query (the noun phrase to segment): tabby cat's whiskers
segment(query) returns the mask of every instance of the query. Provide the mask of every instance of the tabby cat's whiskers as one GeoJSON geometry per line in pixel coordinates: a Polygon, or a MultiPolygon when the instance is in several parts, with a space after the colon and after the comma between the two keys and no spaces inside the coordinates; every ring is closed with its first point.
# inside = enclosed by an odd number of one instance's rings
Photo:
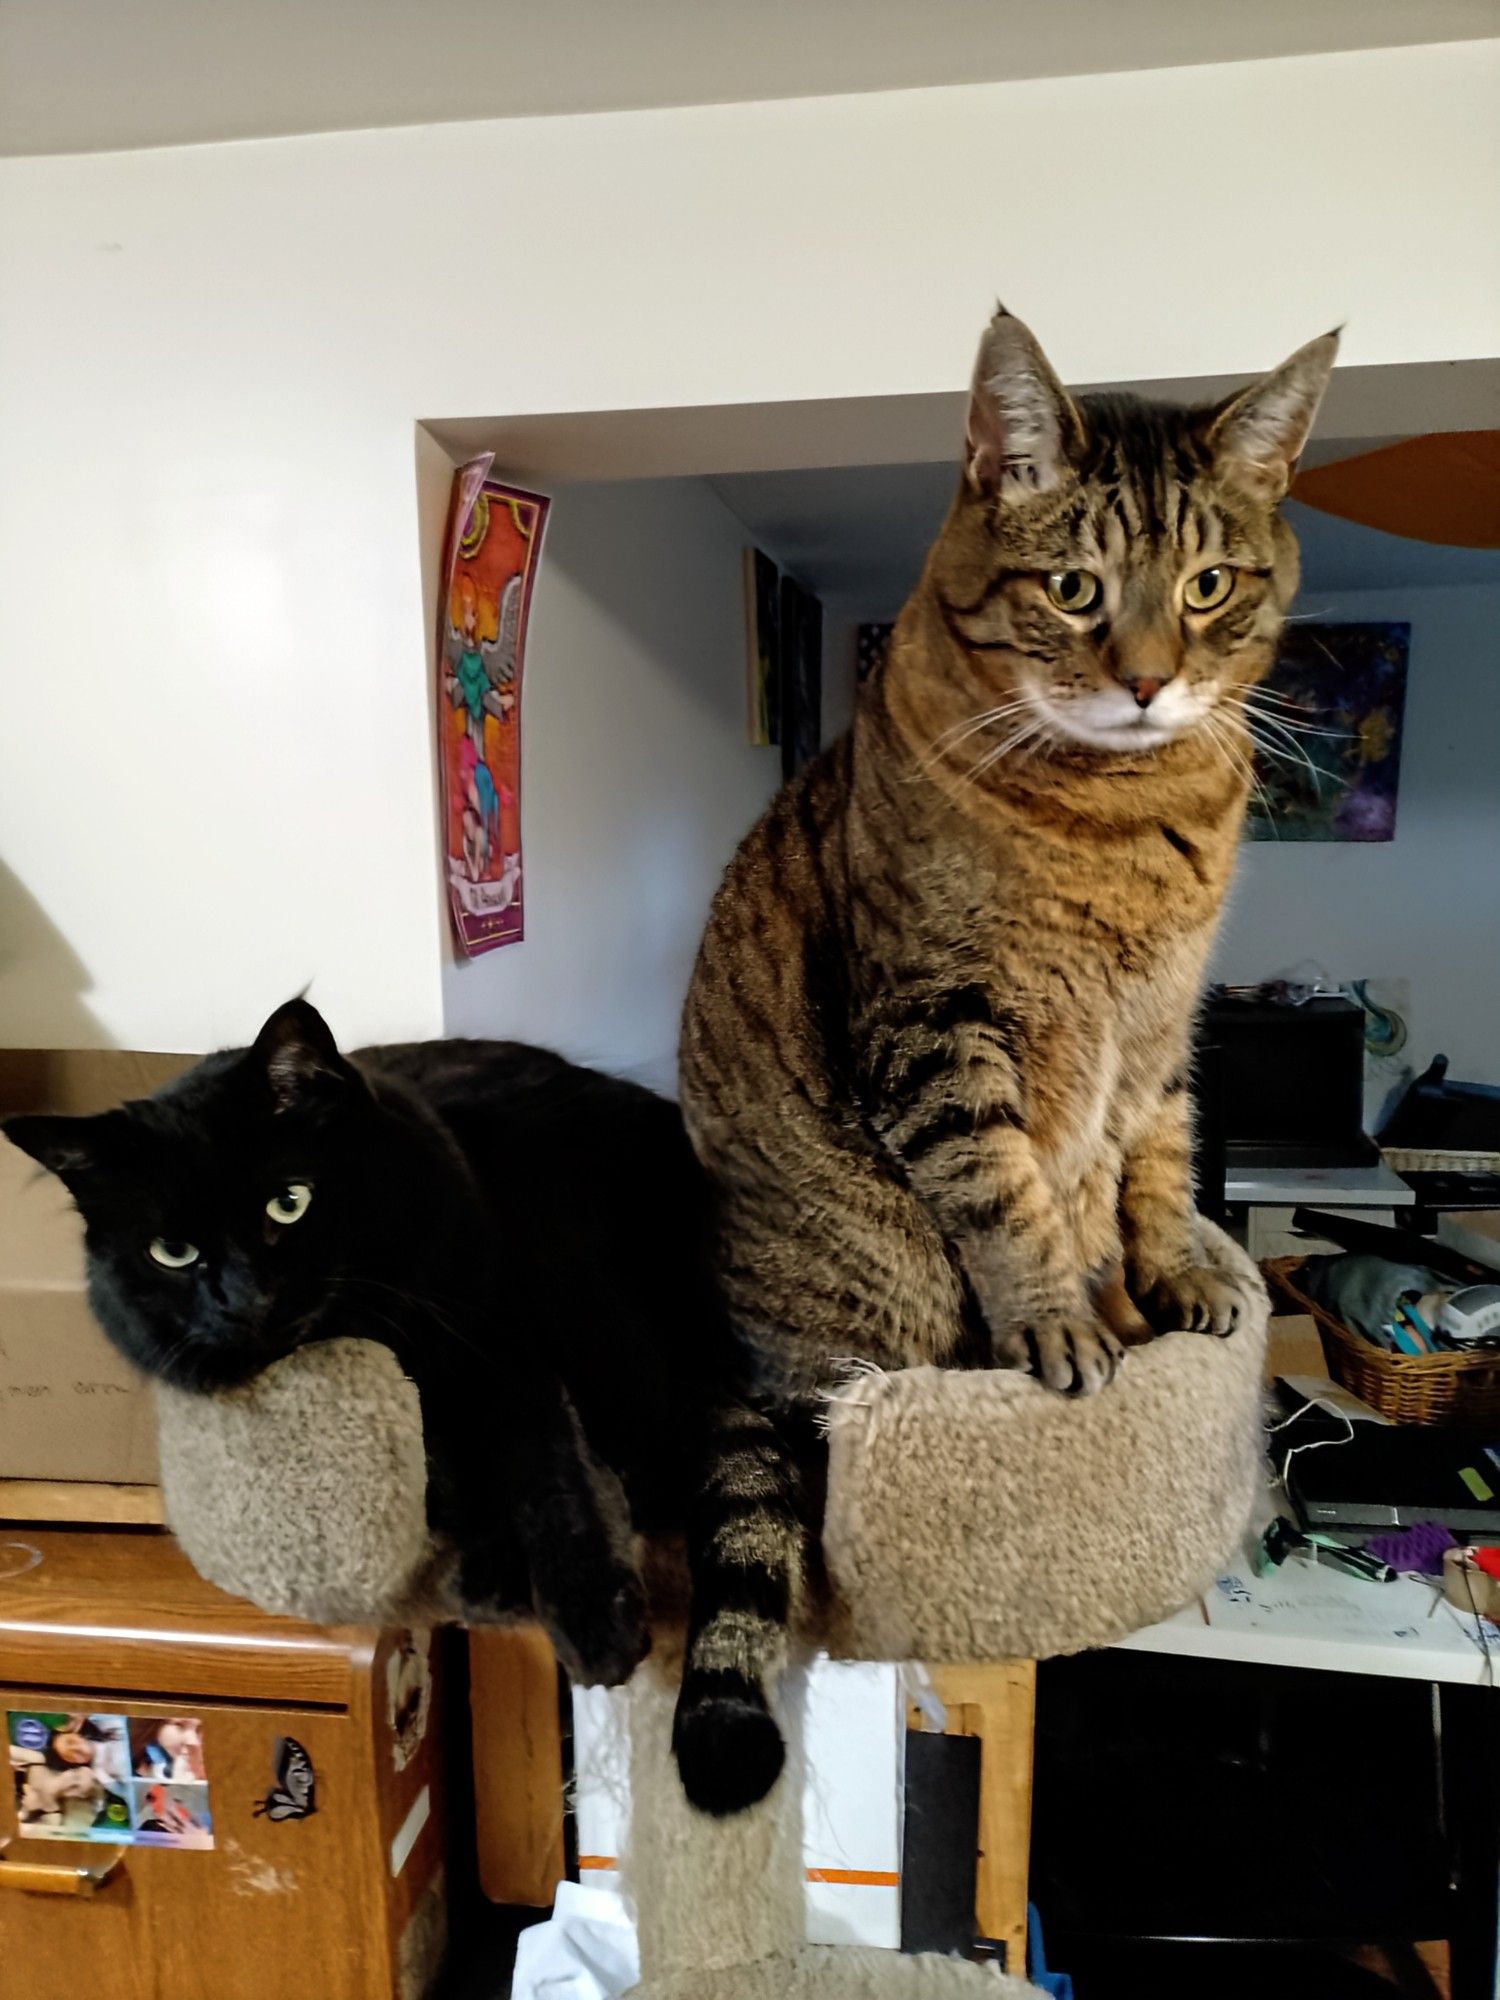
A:
{"type": "Polygon", "coordinates": [[[1031,744],[1044,751],[1054,738],[1046,719],[1039,717],[1014,732],[1002,743],[992,748],[972,766],[966,777],[966,784],[975,785],[986,771],[1002,758],[1009,756],[1031,744]]]}
{"type": "Polygon", "coordinates": [[[1222,717],[1211,714],[1204,718],[1205,733],[1230,768],[1242,774],[1259,803],[1262,815],[1271,825],[1276,838],[1280,837],[1272,804],[1254,769],[1252,762],[1232,740],[1226,723],[1222,717]]]}
{"type": "Polygon", "coordinates": [[[955,749],[974,735],[1010,717],[1018,711],[1031,707],[1030,701],[1023,697],[1017,697],[955,724],[942,732],[929,746],[922,760],[923,768],[929,772],[937,766],[948,751],[955,749]]]}
{"type": "Polygon", "coordinates": [[[1267,717],[1254,718],[1247,713],[1246,725],[1252,742],[1260,753],[1272,759],[1294,767],[1299,763],[1306,769],[1312,780],[1314,788],[1320,795],[1324,775],[1304,748],[1294,738],[1274,736],[1268,732],[1279,727],[1267,717]]]}
{"type": "MultiPolygon", "coordinates": [[[[1294,734],[1325,737],[1340,740],[1348,740],[1352,732],[1322,727],[1304,722],[1268,704],[1279,699],[1263,689],[1253,688],[1245,691],[1243,698],[1247,709],[1270,721],[1274,721],[1283,729],[1294,734]]],[[[1294,710],[1299,714],[1320,712],[1305,707],[1301,704],[1286,704],[1287,708],[1294,710]]]]}

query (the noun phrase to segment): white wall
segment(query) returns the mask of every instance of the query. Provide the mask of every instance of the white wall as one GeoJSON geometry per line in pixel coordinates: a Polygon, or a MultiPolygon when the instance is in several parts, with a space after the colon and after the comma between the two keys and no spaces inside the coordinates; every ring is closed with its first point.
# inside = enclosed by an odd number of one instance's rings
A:
{"type": "Polygon", "coordinates": [[[1214,976],[1239,982],[1271,977],[1303,960],[1315,960],[1336,980],[1401,976],[1411,981],[1411,1057],[1419,1068],[1439,1049],[1451,1055],[1454,1076],[1500,1083],[1500,588],[1471,587],[1315,595],[1299,607],[1338,620],[1409,620],[1412,628],[1396,833],[1392,843],[1247,843],[1215,957],[1214,976]]]}
{"type": "Polygon", "coordinates": [[[527,889],[525,942],[449,968],[443,977],[446,1032],[529,1038],[673,1089],[682,997],[712,893],[735,847],[780,780],[780,752],[747,742],[740,526],[699,480],[566,487],[554,495],[528,641],[524,689],[522,806],[527,889]]]}
{"type": "Polygon", "coordinates": [[[247,1032],[267,1006],[307,980],[348,1038],[437,1032],[443,1021],[442,951],[413,455],[415,418],[953,391],[996,289],[1034,320],[1073,380],[1188,377],[1257,368],[1322,326],[1349,319],[1348,364],[1426,362],[1500,355],[1500,42],[870,96],[361,133],[128,154],[0,162],[0,1040],[195,1048],[247,1032]]]}

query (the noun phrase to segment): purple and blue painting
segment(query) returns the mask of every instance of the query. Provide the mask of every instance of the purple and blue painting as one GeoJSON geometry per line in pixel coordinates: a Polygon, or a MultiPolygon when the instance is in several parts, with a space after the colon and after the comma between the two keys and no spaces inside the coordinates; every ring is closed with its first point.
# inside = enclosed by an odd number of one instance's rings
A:
{"type": "Polygon", "coordinates": [[[1276,664],[1264,682],[1265,699],[1251,698],[1250,712],[1262,745],[1255,758],[1260,795],[1252,797],[1246,837],[1257,840],[1385,842],[1394,839],[1410,632],[1407,622],[1293,623],[1285,629],[1276,664]]]}

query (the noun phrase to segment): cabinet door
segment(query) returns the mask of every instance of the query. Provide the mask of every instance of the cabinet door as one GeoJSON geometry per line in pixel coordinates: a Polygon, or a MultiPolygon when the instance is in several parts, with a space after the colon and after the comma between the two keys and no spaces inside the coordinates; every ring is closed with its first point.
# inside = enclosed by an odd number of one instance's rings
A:
{"type": "MultiPolygon", "coordinates": [[[[66,1884],[66,1872],[110,1837],[91,1832],[88,1845],[24,1832],[17,1820],[25,1772],[0,1797],[0,1952],[7,1990],[35,2000],[269,2000],[383,2000],[391,1991],[382,1886],[386,1862],[378,1829],[368,1746],[346,1712],[130,1701],[66,1690],[0,1689],[0,1712],[44,1718],[29,1728],[6,1730],[13,1762],[34,1761],[46,1716],[98,1717],[84,1743],[109,1740],[108,1717],[124,1718],[129,1773],[94,1796],[125,1792],[137,1837],[93,1894],[43,1893],[41,1883],[66,1884]],[[187,1744],[169,1769],[148,1725],[163,1719],[198,1721],[204,1785],[192,1789],[193,1731],[168,1737],[168,1749],[187,1744]],[[139,1834],[161,1825],[164,1812],[182,1846],[141,1844],[139,1834]],[[35,1868],[57,1868],[56,1876],[38,1878],[35,1868]],[[285,1750],[289,1738],[307,1759],[285,1750]]],[[[24,1794],[32,1815],[57,1791],[39,1784],[24,1794]]],[[[73,1805],[50,1825],[68,1831],[82,1807],[73,1805]]],[[[97,1769],[108,1776],[114,1751],[96,1748],[97,1769]]]]}

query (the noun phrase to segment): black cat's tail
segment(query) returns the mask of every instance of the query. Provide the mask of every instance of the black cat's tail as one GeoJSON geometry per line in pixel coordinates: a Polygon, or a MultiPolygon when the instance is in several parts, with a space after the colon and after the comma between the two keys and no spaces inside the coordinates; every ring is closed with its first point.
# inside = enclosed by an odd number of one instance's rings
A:
{"type": "Polygon", "coordinates": [[[797,1462],[770,1418],[742,1404],[715,1413],[712,1448],[688,1535],[693,1600],[684,1673],[674,1721],[673,1746],[684,1791],[694,1807],[716,1816],[727,1816],[754,1804],[768,1793],[782,1770],[786,1751],[768,1699],[787,1657],[789,1630],[803,1583],[805,1536],[797,1462]]]}

